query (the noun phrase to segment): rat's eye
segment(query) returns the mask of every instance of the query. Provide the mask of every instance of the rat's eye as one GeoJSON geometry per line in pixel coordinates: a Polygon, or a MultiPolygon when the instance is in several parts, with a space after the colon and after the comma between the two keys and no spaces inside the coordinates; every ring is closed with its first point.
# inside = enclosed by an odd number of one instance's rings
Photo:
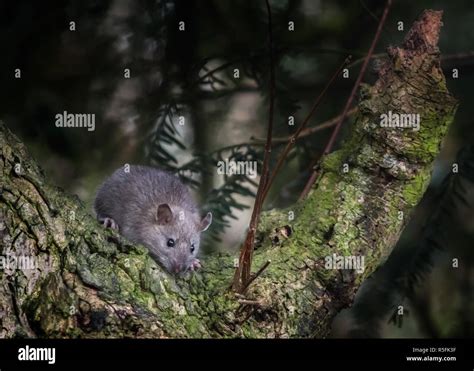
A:
{"type": "Polygon", "coordinates": [[[167,244],[168,247],[174,247],[175,245],[175,240],[171,239],[168,239],[167,244]]]}
{"type": "Polygon", "coordinates": [[[190,250],[192,254],[195,250],[195,246],[196,245],[192,244],[190,250]]]}

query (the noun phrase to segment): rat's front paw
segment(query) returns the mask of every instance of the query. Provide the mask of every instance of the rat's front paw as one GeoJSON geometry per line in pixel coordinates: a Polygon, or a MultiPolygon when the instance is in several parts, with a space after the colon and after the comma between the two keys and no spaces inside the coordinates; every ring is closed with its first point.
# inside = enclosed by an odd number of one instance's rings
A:
{"type": "Polygon", "coordinates": [[[188,268],[192,271],[195,271],[201,268],[202,266],[202,265],[199,259],[194,259],[194,260],[191,264],[190,268],[188,268]]]}
{"type": "Polygon", "coordinates": [[[117,223],[111,218],[106,217],[104,218],[100,218],[99,221],[105,228],[110,228],[118,231],[119,229],[119,227],[117,223]]]}

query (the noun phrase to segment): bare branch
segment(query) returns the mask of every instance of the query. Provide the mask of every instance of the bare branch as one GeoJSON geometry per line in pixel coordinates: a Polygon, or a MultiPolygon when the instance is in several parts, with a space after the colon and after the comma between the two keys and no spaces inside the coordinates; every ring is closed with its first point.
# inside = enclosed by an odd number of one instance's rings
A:
{"type": "Polygon", "coordinates": [[[351,55],[344,60],[344,61],[339,67],[329,80],[324,88],[317,98],[308,114],[307,115],[296,131],[290,138],[285,148],[281,153],[278,160],[277,164],[272,172],[263,194],[263,201],[268,193],[272,183],[276,177],[284,162],[288,154],[293,147],[300,135],[303,129],[304,129],[324,97],[328,90],[342,70],[351,60],[351,55]]]}
{"type": "Polygon", "coordinates": [[[257,192],[248,232],[240,255],[238,267],[236,269],[233,281],[233,287],[234,291],[241,292],[248,286],[251,278],[251,268],[254,245],[255,234],[264,198],[264,192],[268,181],[269,163],[272,145],[273,124],[274,114],[275,86],[275,76],[274,65],[273,46],[272,23],[271,8],[268,0],[266,0],[266,4],[268,16],[269,48],[270,66],[270,74],[269,117],[263,164],[262,169],[262,173],[257,192]]]}
{"type": "MultiPolygon", "coordinates": [[[[388,14],[392,1],[393,0],[388,0],[385,7],[376,32],[373,40],[358,76],[350,95],[347,101],[342,114],[332,133],[332,134],[323,152],[323,156],[324,156],[330,153],[333,147],[338,134],[355,97],[357,90],[361,82],[376,45],[379,38],[388,14]]],[[[309,192],[317,177],[317,170],[315,170],[305,186],[300,198],[305,198],[309,192]]]]}

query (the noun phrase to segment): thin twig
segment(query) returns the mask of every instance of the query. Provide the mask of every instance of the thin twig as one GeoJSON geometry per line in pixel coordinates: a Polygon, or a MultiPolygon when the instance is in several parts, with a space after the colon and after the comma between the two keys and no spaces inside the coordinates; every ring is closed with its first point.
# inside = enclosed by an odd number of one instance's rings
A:
{"type": "Polygon", "coordinates": [[[442,56],[441,57],[441,62],[444,63],[448,61],[457,60],[469,59],[474,58],[474,51],[466,51],[468,52],[463,52],[454,54],[450,54],[442,56]]]}
{"type": "MultiPolygon", "coordinates": [[[[447,54],[440,57],[441,62],[444,68],[449,62],[470,59],[474,59],[474,51],[466,51],[468,52],[463,52],[452,54],[447,54]]],[[[363,63],[366,57],[362,57],[355,60],[346,67],[350,69],[360,64],[363,63]]],[[[378,53],[372,55],[371,58],[372,60],[377,59],[381,59],[386,57],[386,53],[378,53]]]]}
{"type": "Polygon", "coordinates": [[[324,97],[328,90],[335,80],[339,75],[345,66],[349,65],[351,58],[349,55],[339,67],[329,80],[315,101],[311,109],[308,113],[303,121],[299,126],[295,132],[290,138],[284,150],[280,154],[277,164],[273,170],[265,187],[263,195],[263,201],[264,201],[269,191],[272,184],[283,164],[288,154],[295,144],[297,139],[299,138],[302,131],[306,126],[324,97]]]}
{"type": "Polygon", "coordinates": [[[254,274],[253,274],[245,286],[243,287],[242,292],[245,292],[247,289],[251,284],[254,281],[260,276],[271,263],[271,261],[269,260],[254,274]]]}
{"type": "MultiPolygon", "coordinates": [[[[298,136],[295,140],[297,140],[311,135],[318,132],[332,127],[336,125],[340,118],[342,114],[336,116],[321,123],[313,127],[307,128],[301,131],[298,136]]],[[[272,137],[272,144],[275,145],[283,143],[286,143],[291,140],[294,136],[294,134],[282,137],[272,137]]],[[[249,139],[253,142],[248,143],[251,145],[262,145],[265,143],[265,139],[252,137],[249,139]]],[[[347,115],[348,117],[354,115],[358,111],[358,107],[354,107],[348,111],[347,115]]]]}
{"type": "MultiPolygon", "coordinates": [[[[293,46],[291,47],[280,47],[273,50],[274,55],[278,56],[293,52],[294,53],[309,52],[325,54],[349,54],[359,56],[365,54],[356,50],[343,49],[325,48],[316,48],[312,47],[308,48],[299,46],[293,46]]],[[[219,72],[239,63],[246,62],[253,59],[262,57],[264,53],[258,52],[254,52],[249,55],[238,57],[232,60],[225,62],[210,70],[206,70],[205,74],[201,76],[193,82],[192,81],[191,86],[197,85],[203,83],[207,78],[212,76],[217,72],[219,72]]],[[[212,60],[219,60],[223,58],[214,57],[208,59],[207,63],[212,60]]]]}
{"type": "MultiPolygon", "coordinates": [[[[383,13],[373,40],[353,88],[344,108],[343,112],[330,137],[324,149],[322,156],[328,155],[331,151],[335,143],[335,141],[354,99],[359,86],[365,73],[367,67],[375,48],[377,42],[379,38],[388,14],[392,1],[393,0],[387,0],[383,13]]],[[[300,196],[300,199],[304,199],[309,192],[317,178],[318,173],[318,169],[316,169],[311,176],[304,188],[300,196]]]]}
{"type": "Polygon", "coordinates": [[[269,48],[270,66],[270,85],[269,108],[269,114],[267,134],[261,178],[258,187],[248,232],[239,258],[239,265],[236,270],[233,281],[233,290],[241,293],[248,284],[251,278],[251,268],[254,245],[254,240],[260,214],[262,208],[264,191],[268,181],[269,163],[272,145],[273,124],[274,118],[275,82],[274,59],[273,52],[272,18],[269,0],[266,0],[266,4],[268,16],[269,48]]]}
{"type": "MultiPolygon", "coordinates": [[[[296,141],[304,137],[306,137],[318,132],[329,128],[335,126],[339,119],[340,119],[341,115],[338,115],[315,126],[302,130],[298,136],[295,140],[296,141]]],[[[228,151],[236,148],[243,147],[247,147],[251,146],[260,147],[265,146],[267,140],[262,138],[257,138],[252,136],[249,142],[242,142],[222,147],[210,152],[211,155],[220,152],[228,151]]],[[[282,137],[272,137],[272,147],[286,143],[294,137],[294,133],[293,135],[282,137]]],[[[358,107],[354,107],[348,111],[347,116],[348,118],[358,112],[358,107]]]]}
{"type": "Polygon", "coordinates": [[[239,304],[245,305],[258,306],[258,307],[262,306],[262,302],[259,300],[254,300],[242,299],[238,299],[239,304]]]}
{"type": "MultiPolygon", "coordinates": [[[[380,20],[375,13],[374,14],[363,0],[359,0],[359,2],[361,5],[367,12],[377,23],[381,21],[380,20]]],[[[388,35],[389,41],[389,43],[393,43],[394,42],[394,38],[393,36],[388,30],[384,29],[381,31],[388,35]]]]}

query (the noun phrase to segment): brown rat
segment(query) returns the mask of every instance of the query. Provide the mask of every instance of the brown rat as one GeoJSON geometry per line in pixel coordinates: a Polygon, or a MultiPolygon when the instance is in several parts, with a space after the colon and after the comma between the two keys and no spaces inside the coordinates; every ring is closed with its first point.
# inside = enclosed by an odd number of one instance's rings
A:
{"type": "Polygon", "coordinates": [[[121,234],[133,242],[140,243],[146,246],[149,250],[151,257],[171,273],[176,274],[201,267],[197,256],[200,244],[200,233],[208,229],[212,221],[212,214],[208,213],[202,220],[198,209],[188,189],[175,175],[153,167],[133,165],[127,166],[118,169],[99,187],[94,204],[98,220],[108,227],[118,229],[121,234]]]}

